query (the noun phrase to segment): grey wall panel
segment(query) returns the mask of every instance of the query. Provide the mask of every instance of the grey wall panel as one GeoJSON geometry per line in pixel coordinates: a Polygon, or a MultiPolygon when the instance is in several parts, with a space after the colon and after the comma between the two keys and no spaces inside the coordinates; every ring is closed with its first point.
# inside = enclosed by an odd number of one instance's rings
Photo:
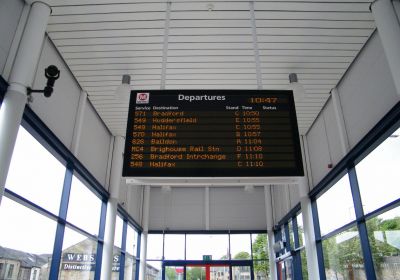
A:
{"type": "Polygon", "coordinates": [[[119,203],[129,214],[137,223],[141,223],[141,210],[143,193],[142,192],[143,187],[141,186],[130,186],[125,183],[125,179],[121,178],[120,186],[121,184],[119,195],[119,203]]]}
{"type": "Polygon", "coordinates": [[[274,224],[278,223],[289,211],[291,208],[289,198],[289,190],[287,185],[274,185],[272,188],[272,196],[274,208],[274,224]]]}
{"type": "Polygon", "coordinates": [[[300,201],[300,196],[299,187],[296,185],[290,185],[288,186],[290,201],[290,209],[294,208],[300,201]]]}
{"type": "Polygon", "coordinates": [[[108,164],[109,148],[112,139],[111,135],[95,111],[92,105],[88,102],[84,111],[84,116],[80,141],[79,140],[78,158],[97,179],[103,186],[107,185],[106,181],[108,164]]]}
{"type": "Polygon", "coordinates": [[[309,131],[307,135],[307,140],[309,152],[311,166],[312,176],[312,186],[315,186],[329,171],[328,165],[331,161],[329,152],[329,148],[328,141],[323,117],[321,114],[314,123],[312,127],[309,131]]]}
{"type": "Polygon", "coordinates": [[[210,188],[210,229],[215,230],[223,229],[238,230],[260,229],[261,230],[266,229],[266,218],[264,192],[264,187],[255,187],[253,192],[245,192],[244,188],[236,187],[231,188],[210,188]]]}
{"type": "Polygon", "coordinates": [[[326,132],[327,136],[327,141],[329,145],[330,158],[332,162],[331,163],[335,165],[343,158],[344,154],[341,145],[339,129],[338,123],[335,116],[335,113],[333,104],[332,99],[329,99],[324,109],[323,114],[325,125],[326,132]]]}
{"type": "Polygon", "coordinates": [[[17,28],[24,4],[24,1],[20,0],[1,0],[0,3],[0,73],[4,72],[3,71],[14,36],[15,32],[17,28]]]}
{"type": "Polygon", "coordinates": [[[362,51],[353,65],[339,85],[338,89],[343,109],[344,118],[349,138],[350,146],[354,147],[360,140],[399,100],[387,62],[378,33],[376,32],[362,51]]]}
{"type": "Polygon", "coordinates": [[[49,39],[46,39],[43,48],[39,62],[33,85],[33,88],[38,89],[43,89],[47,81],[44,74],[44,69],[51,64],[55,65],[61,70],[60,78],[56,81],[53,94],[50,98],[45,98],[42,94],[34,93],[34,101],[30,105],[33,110],[40,118],[67,147],[71,146],[72,139],[80,93],[80,88],[68,70],[49,39]]]}
{"type": "Polygon", "coordinates": [[[130,215],[137,223],[141,223],[141,211],[143,196],[143,187],[141,186],[128,186],[127,189],[127,204],[126,209],[127,211],[130,215]]]}
{"type": "Polygon", "coordinates": [[[204,215],[205,211],[204,204],[204,188],[188,188],[180,187],[174,188],[169,192],[162,192],[160,187],[151,187],[150,203],[150,207],[149,230],[205,230],[205,219],[204,215]]]}

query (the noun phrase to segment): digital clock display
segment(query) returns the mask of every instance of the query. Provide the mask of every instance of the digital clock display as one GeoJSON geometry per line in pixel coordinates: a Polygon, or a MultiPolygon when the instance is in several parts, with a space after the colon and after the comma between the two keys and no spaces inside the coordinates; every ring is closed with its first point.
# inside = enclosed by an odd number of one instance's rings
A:
{"type": "Polygon", "coordinates": [[[150,91],[132,91],[128,116],[124,161],[123,176],[128,177],[248,177],[303,176],[303,170],[299,137],[292,91],[243,90],[154,90],[150,91]]]}

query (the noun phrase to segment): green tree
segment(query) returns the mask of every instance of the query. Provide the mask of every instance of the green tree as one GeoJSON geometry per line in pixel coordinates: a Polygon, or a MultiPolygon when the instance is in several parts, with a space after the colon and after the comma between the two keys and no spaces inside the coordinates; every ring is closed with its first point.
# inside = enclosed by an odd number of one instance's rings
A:
{"type": "Polygon", "coordinates": [[[201,270],[203,269],[200,267],[187,267],[186,270],[186,280],[204,280],[205,278],[205,272],[201,270]]]}
{"type": "Polygon", "coordinates": [[[267,252],[267,235],[265,234],[258,234],[256,238],[252,244],[253,258],[254,262],[253,265],[254,271],[256,275],[263,275],[268,276],[269,268],[269,263],[268,259],[269,259],[267,252]],[[261,261],[256,261],[256,260],[260,260],[261,261]]]}
{"type": "Polygon", "coordinates": [[[250,259],[250,254],[247,252],[242,251],[242,252],[237,253],[234,257],[233,259],[237,260],[250,259]]]}
{"type": "Polygon", "coordinates": [[[165,271],[166,279],[171,280],[175,280],[176,278],[176,273],[175,268],[171,267],[166,267],[165,271]]]}

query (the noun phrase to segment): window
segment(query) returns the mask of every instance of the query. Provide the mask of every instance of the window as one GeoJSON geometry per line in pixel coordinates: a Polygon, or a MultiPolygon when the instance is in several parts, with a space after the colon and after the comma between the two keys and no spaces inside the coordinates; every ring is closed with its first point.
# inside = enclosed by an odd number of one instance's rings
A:
{"type": "Polygon", "coordinates": [[[71,188],[70,198],[68,208],[67,220],[73,224],[77,226],[91,234],[96,235],[98,234],[101,208],[101,202],[100,198],[96,196],[93,192],[80,181],[77,177],[73,176],[71,188]]]}
{"type": "MultiPolygon", "coordinates": [[[[22,254],[30,254],[41,268],[43,276],[47,273],[50,266],[50,262],[53,250],[56,228],[56,222],[32,210],[31,209],[12,200],[7,197],[3,197],[0,207],[0,225],[7,225],[0,230],[0,245],[5,250],[10,250],[9,253],[16,254],[11,250],[15,250],[22,254]]],[[[5,265],[5,275],[8,275],[9,271],[5,265]]]]}
{"type": "Polygon", "coordinates": [[[163,256],[163,235],[161,234],[150,234],[148,235],[147,252],[147,259],[150,260],[161,260],[163,256]]]}
{"type": "Polygon", "coordinates": [[[357,175],[362,201],[364,212],[366,214],[373,211],[382,206],[395,200],[400,198],[400,174],[399,170],[400,164],[400,129],[399,128],[356,166],[357,175]]]}
{"type": "Polygon", "coordinates": [[[90,280],[94,279],[94,274],[96,259],[97,241],[90,238],[66,226],[64,237],[61,262],[60,267],[59,279],[70,279],[90,280]]]}
{"type": "Polygon", "coordinates": [[[317,204],[318,212],[321,234],[322,236],[354,220],[355,220],[355,213],[354,208],[348,175],[346,174],[327,191],[321,196],[317,200],[317,204]]]}
{"type": "Polygon", "coordinates": [[[115,225],[114,242],[114,246],[121,248],[122,244],[122,239],[123,225],[123,221],[122,219],[118,214],[117,217],[115,225]]]}
{"type": "Polygon", "coordinates": [[[134,279],[136,270],[136,254],[137,246],[138,234],[136,230],[130,225],[128,223],[127,232],[126,245],[125,264],[124,279],[126,280],[130,280],[134,279]]]}
{"type": "Polygon", "coordinates": [[[231,259],[238,260],[251,259],[251,235],[249,234],[231,234],[230,237],[230,241],[231,259]]]}
{"type": "Polygon", "coordinates": [[[42,207],[54,214],[58,215],[61,196],[65,174],[65,167],[49,152],[31,135],[21,126],[19,130],[6,183],[6,188],[42,207]]]}
{"type": "Polygon", "coordinates": [[[360,240],[358,231],[356,227],[342,232],[330,238],[323,240],[322,246],[323,246],[324,257],[325,273],[327,279],[366,279],[364,266],[364,262],[361,250],[360,240]]]}
{"type": "Polygon", "coordinates": [[[304,235],[303,218],[302,213],[301,213],[296,217],[297,221],[298,232],[299,242],[299,246],[301,247],[305,245],[304,240],[304,235]]]}
{"type": "Polygon", "coordinates": [[[366,223],[368,232],[368,236],[375,268],[376,277],[378,280],[382,279],[390,279],[389,275],[397,279],[400,279],[400,270],[398,269],[400,265],[400,207],[397,207],[378,216],[370,218],[366,223]]]}
{"type": "Polygon", "coordinates": [[[185,235],[181,234],[167,234],[165,235],[165,239],[164,258],[167,260],[184,260],[185,258],[185,235]]]}
{"type": "Polygon", "coordinates": [[[14,264],[9,264],[8,267],[7,278],[12,278],[13,276],[14,268],[14,264]]]}
{"type": "Polygon", "coordinates": [[[229,246],[228,234],[188,234],[186,238],[187,245],[186,246],[187,253],[186,260],[202,260],[203,255],[211,255],[213,260],[225,260],[229,258],[228,254],[229,246]],[[208,246],[204,246],[205,243],[208,246]]]}

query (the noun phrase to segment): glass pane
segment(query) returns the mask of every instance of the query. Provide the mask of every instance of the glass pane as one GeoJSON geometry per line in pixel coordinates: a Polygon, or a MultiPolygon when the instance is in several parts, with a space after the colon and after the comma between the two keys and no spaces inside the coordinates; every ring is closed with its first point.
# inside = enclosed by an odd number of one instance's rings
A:
{"type": "MultiPolygon", "coordinates": [[[[38,268],[36,274],[39,274],[40,279],[48,279],[53,249],[56,228],[57,224],[52,220],[24,206],[3,196],[0,208],[0,223],[1,227],[0,234],[0,260],[9,264],[13,264],[15,268],[13,273],[19,274],[20,263],[27,262],[38,268]],[[15,256],[10,259],[11,255],[15,256]]],[[[2,267],[3,272],[8,268],[4,263],[2,267]]],[[[16,277],[11,279],[17,279],[16,277]]]]}
{"type": "Polygon", "coordinates": [[[232,279],[235,280],[250,280],[251,278],[251,271],[250,266],[232,266],[232,279]]]}
{"type": "MultiPolygon", "coordinates": [[[[169,267],[165,267],[165,279],[168,280],[183,280],[184,278],[184,267],[183,267],[167,266],[169,267]]],[[[197,280],[197,278],[195,279],[192,278],[192,275],[191,270],[188,274],[187,272],[186,279],[189,280],[197,280]]],[[[189,268],[188,266],[188,270],[189,272],[189,268]]],[[[204,275],[203,278],[204,280],[204,275]]]]}
{"type": "Polygon", "coordinates": [[[301,213],[295,218],[297,219],[298,233],[299,241],[299,245],[300,247],[304,246],[304,233],[303,220],[302,213],[301,213]]]}
{"type": "Polygon", "coordinates": [[[340,233],[330,238],[322,241],[323,249],[325,269],[326,279],[352,279],[356,280],[366,279],[363,259],[358,231],[356,227],[340,233]]]}
{"type": "Polygon", "coordinates": [[[369,240],[373,257],[376,275],[377,279],[400,279],[400,225],[400,207],[397,208],[382,214],[367,221],[367,227],[369,240]]]}
{"type": "MultiPolygon", "coordinates": [[[[200,267],[202,266],[196,267],[191,267],[187,266],[186,269],[186,280],[206,280],[206,272],[205,267],[200,267]]],[[[180,278],[179,280],[181,280],[180,278]]]]}
{"type": "Polygon", "coordinates": [[[158,280],[162,279],[162,275],[161,262],[157,261],[147,261],[146,263],[146,267],[145,280],[158,280]]]}
{"type": "Polygon", "coordinates": [[[357,175],[364,211],[364,213],[369,213],[380,207],[397,199],[400,198],[400,174],[399,170],[400,164],[400,128],[388,138],[356,166],[357,175]]]}
{"type": "Polygon", "coordinates": [[[77,178],[73,175],[70,197],[68,208],[67,220],[73,224],[90,233],[94,235],[98,235],[101,209],[101,200],[87,187],[77,178]]]}
{"type": "Polygon", "coordinates": [[[161,260],[163,255],[163,235],[161,234],[150,234],[148,235],[147,252],[147,259],[150,260],[161,260]]]}
{"type": "Polygon", "coordinates": [[[186,250],[187,248],[187,260],[202,260],[204,255],[211,255],[212,260],[228,259],[228,246],[229,242],[227,234],[220,234],[210,235],[204,234],[200,235],[192,234],[188,234],[186,238],[187,245],[186,250]]]}
{"type": "Polygon", "coordinates": [[[267,261],[254,261],[253,263],[254,275],[254,279],[257,280],[265,280],[270,279],[269,274],[269,262],[267,261]]]}
{"type": "Polygon", "coordinates": [[[307,262],[306,253],[304,249],[300,251],[301,261],[302,268],[302,272],[303,280],[307,280],[309,279],[308,276],[307,262]]]}
{"type": "Polygon", "coordinates": [[[268,244],[268,239],[267,234],[252,234],[252,245],[253,255],[253,259],[258,260],[269,260],[267,248],[268,244]]]}
{"type": "Polygon", "coordinates": [[[122,240],[123,226],[123,221],[121,217],[117,215],[117,217],[115,225],[114,245],[115,246],[119,248],[121,248],[122,244],[122,240]]]}
{"type": "Polygon", "coordinates": [[[355,220],[355,213],[353,204],[351,191],[349,181],[347,173],[334,185],[326,192],[322,196],[317,199],[317,204],[319,219],[321,234],[322,236],[354,220],[355,220]]]}
{"type": "Polygon", "coordinates": [[[251,238],[250,234],[231,234],[230,237],[230,241],[231,247],[230,245],[231,253],[231,258],[236,260],[247,259],[251,259],[251,238]]]}
{"type": "Polygon", "coordinates": [[[126,248],[126,252],[130,254],[131,256],[135,256],[136,258],[137,248],[137,244],[138,234],[136,230],[130,225],[128,223],[127,231],[126,248]]]}
{"type": "Polygon", "coordinates": [[[113,251],[113,255],[112,272],[112,280],[119,280],[120,264],[121,255],[121,251],[120,248],[114,246],[113,251]]]}
{"type": "Polygon", "coordinates": [[[167,260],[184,260],[185,240],[185,235],[181,234],[167,234],[165,235],[165,239],[164,258],[167,260]]]}
{"type": "Polygon", "coordinates": [[[211,266],[210,269],[210,280],[228,280],[230,279],[229,266],[211,266]]]}
{"type": "Polygon", "coordinates": [[[294,238],[294,234],[293,229],[292,219],[290,219],[288,223],[289,235],[290,248],[293,249],[295,248],[294,238]]]}
{"type": "Polygon", "coordinates": [[[32,202],[57,215],[58,214],[66,168],[49,152],[31,135],[22,127],[20,127],[6,183],[6,188],[18,194],[32,202]]]}
{"type": "Polygon", "coordinates": [[[62,257],[61,261],[59,279],[78,279],[83,280],[90,279],[94,279],[94,274],[96,259],[97,242],[73,230],[66,226],[65,231],[63,245],[62,257]]]}
{"type": "Polygon", "coordinates": [[[124,280],[133,280],[135,279],[136,267],[136,259],[132,255],[128,254],[127,253],[125,257],[124,280]]]}

